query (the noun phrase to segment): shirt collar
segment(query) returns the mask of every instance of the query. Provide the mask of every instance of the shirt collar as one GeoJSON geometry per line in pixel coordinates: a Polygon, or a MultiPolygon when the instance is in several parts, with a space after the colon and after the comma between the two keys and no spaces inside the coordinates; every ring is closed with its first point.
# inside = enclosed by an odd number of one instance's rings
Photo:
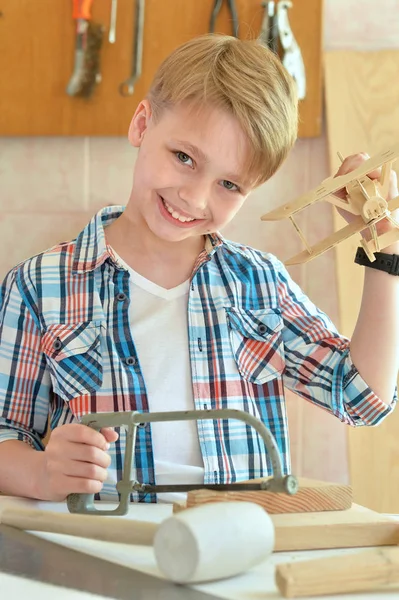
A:
{"type": "MultiPolygon", "coordinates": [[[[110,254],[106,242],[104,228],[120,217],[126,207],[123,206],[107,206],[98,212],[91,220],[82,232],[78,236],[76,240],[76,245],[73,262],[73,271],[78,272],[87,272],[95,270],[108,259],[114,262],[114,258],[110,254]]],[[[223,243],[223,239],[220,233],[208,233],[205,244],[205,251],[210,258],[214,253],[223,243]]],[[[120,264],[115,266],[120,268],[120,264]]]]}
{"type": "Polygon", "coordinates": [[[73,262],[73,271],[78,272],[84,272],[93,271],[110,258],[105,238],[104,227],[111,224],[115,220],[124,212],[124,206],[107,206],[98,212],[79,235],[76,240],[76,245],[73,262]]]}

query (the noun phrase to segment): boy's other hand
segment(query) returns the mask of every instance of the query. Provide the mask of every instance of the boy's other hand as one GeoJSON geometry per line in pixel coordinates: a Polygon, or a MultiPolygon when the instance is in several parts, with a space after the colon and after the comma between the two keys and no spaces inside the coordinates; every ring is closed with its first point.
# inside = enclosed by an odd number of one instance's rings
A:
{"type": "MultiPolygon", "coordinates": [[[[334,177],[350,173],[371,157],[366,153],[358,153],[345,158],[339,168],[334,177]]],[[[398,180],[396,172],[392,169],[390,173],[389,188],[387,197],[385,198],[388,202],[394,198],[399,194],[398,189],[398,180]]],[[[381,234],[391,229],[392,225],[385,219],[377,224],[377,230],[379,234],[381,234]]],[[[353,214],[342,209],[338,209],[338,211],[349,224],[355,217],[353,214]]],[[[380,167],[368,173],[368,177],[371,179],[378,179],[381,175],[381,167],[380,167]]],[[[333,193],[340,198],[346,200],[347,194],[346,189],[344,188],[333,193]]],[[[394,211],[397,213],[392,215],[396,220],[399,216],[398,211],[394,211]]],[[[361,234],[368,239],[367,230],[361,234]]]]}
{"type": "Polygon", "coordinates": [[[94,494],[100,492],[107,477],[107,469],[110,465],[111,459],[107,452],[110,444],[118,439],[118,434],[111,428],[104,428],[99,432],[85,425],[79,424],[67,424],[56,428],[52,432],[48,443],[43,454],[42,472],[40,474],[41,496],[44,500],[55,501],[62,501],[71,493],[83,493],[94,494]]]}

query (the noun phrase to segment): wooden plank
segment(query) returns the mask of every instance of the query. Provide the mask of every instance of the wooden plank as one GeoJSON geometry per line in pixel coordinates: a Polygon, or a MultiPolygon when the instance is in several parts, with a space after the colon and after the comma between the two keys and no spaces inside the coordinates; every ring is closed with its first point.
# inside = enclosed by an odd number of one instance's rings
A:
{"type": "Polygon", "coordinates": [[[281,564],[277,565],[275,578],[277,586],[281,594],[287,598],[316,596],[332,594],[344,594],[363,591],[382,591],[386,586],[399,583],[399,548],[387,548],[377,550],[358,553],[351,555],[339,556],[281,564]]]}
{"type": "Polygon", "coordinates": [[[352,491],[350,486],[312,480],[304,478],[299,478],[299,490],[295,495],[291,496],[281,493],[274,493],[266,491],[236,491],[221,492],[209,490],[197,490],[189,492],[187,496],[187,508],[206,503],[218,502],[241,501],[253,502],[263,507],[269,514],[311,512],[345,510],[351,507],[352,501],[352,491]]]}
{"type": "MultiPolygon", "coordinates": [[[[106,32],[101,53],[102,79],[91,99],[71,98],[64,91],[72,72],[74,59],[75,27],[71,15],[72,2],[55,2],[51,0],[3,0],[1,6],[0,29],[0,135],[126,135],[131,117],[138,102],[147,92],[154,74],[161,61],[177,46],[193,37],[207,32],[214,0],[203,0],[199,2],[146,0],[143,64],[143,73],[135,88],[134,96],[122,97],[119,93],[119,84],[131,74],[132,41],[135,3],[131,0],[118,0],[116,44],[109,44],[106,32]]],[[[321,129],[321,93],[322,0],[302,0],[294,3],[289,13],[290,23],[303,53],[307,75],[307,99],[301,103],[300,137],[320,135],[321,129]]],[[[258,37],[263,14],[263,9],[259,0],[236,0],[240,24],[240,37],[244,39],[258,37]]],[[[95,2],[93,4],[93,20],[109,28],[111,2],[95,2]]],[[[224,3],[217,24],[217,32],[232,34],[226,2],[224,3]]]]}
{"type": "Polygon", "coordinates": [[[288,551],[322,549],[368,547],[374,546],[395,545],[399,543],[399,523],[391,518],[355,504],[351,508],[345,511],[335,511],[329,512],[270,515],[275,527],[275,552],[288,551]]]}
{"type": "MultiPolygon", "coordinates": [[[[331,173],[336,171],[340,162],[337,156],[337,150],[346,156],[363,150],[371,155],[386,149],[397,143],[399,139],[399,50],[385,50],[374,52],[330,52],[325,55],[325,83],[329,149],[331,173]]],[[[377,428],[364,428],[348,429],[349,458],[351,479],[355,501],[380,512],[399,513],[399,478],[393,475],[399,470],[398,436],[399,422],[399,411],[396,411],[377,428]]],[[[338,293],[340,309],[340,331],[350,337],[353,332],[360,306],[363,283],[363,269],[353,263],[360,236],[354,236],[336,247],[338,293]]],[[[335,227],[343,227],[344,221],[334,210],[335,227]]],[[[398,161],[393,166],[398,173],[398,161]]]]}

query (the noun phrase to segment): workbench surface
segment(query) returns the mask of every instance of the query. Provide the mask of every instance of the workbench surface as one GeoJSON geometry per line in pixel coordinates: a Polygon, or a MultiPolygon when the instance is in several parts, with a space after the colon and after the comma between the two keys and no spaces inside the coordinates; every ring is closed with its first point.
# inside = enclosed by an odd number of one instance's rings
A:
{"type": "MultiPolygon", "coordinates": [[[[360,549],[331,550],[276,553],[259,565],[242,575],[226,580],[193,586],[189,589],[178,586],[177,597],[196,598],[222,598],[232,600],[275,600],[281,597],[274,583],[274,569],[276,564],[312,558],[351,554],[360,549]],[[179,593],[185,591],[185,596],[179,593]]],[[[154,591],[148,588],[148,594],[145,593],[146,581],[151,581],[154,576],[156,585],[161,584],[162,576],[158,570],[152,548],[96,541],[59,534],[37,533],[30,534],[61,546],[84,553],[85,557],[90,555],[121,566],[128,567],[140,582],[141,590],[139,595],[132,590],[131,599],[155,600],[154,591]]],[[[87,591],[81,591],[55,586],[46,582],[46,565],[40,565],[43,576],[41,581],[34,581],[23,576],[24,570],[22,563],[19,575],[7,573],[2,566],[0,553],[0,587],[2,600],[25,598],[32,600],[65,600],[93,600],[119,596],[97,594],[95,588],[86,587],[87,591]]],[[[172,506],[165,504],[137,504],[130,507],[129,517],[158,523],[172,514],[172,506]]],[[[322,600],[339,598],[343,600],[364,600],[366,595],[368,600],[385,600],[398,597],[399,587],[377,593],[365,593],[312,597],[316,600],[322,600]]],[[[0,497],[0,508],[6,504],[13,506],[24,506],[62,512],[67,512],[66,504],[62,503],[48,503],[5,497],[0,497]]],[[[164,595],[160,593],[159,598],[174,600],[170,591],[164,595]]],[[[59,566],[60,572],[63,566],[61,558],[59,566]]],[[[393,517],[399,521],[399,515],[393,517]]],[[[108,517],[115,519],[123,517],[108,517]]],[[[83,558],[78,555],[83,563],[83,558]]]]}

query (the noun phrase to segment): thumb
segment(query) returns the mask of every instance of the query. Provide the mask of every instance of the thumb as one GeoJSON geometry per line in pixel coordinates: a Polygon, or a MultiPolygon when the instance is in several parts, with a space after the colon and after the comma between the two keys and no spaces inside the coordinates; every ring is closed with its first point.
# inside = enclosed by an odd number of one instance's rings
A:
{"type": "Polygon", "coordinates": [[[119,437],[118,433],[111,427],[106,427],[101,429],[101,433],[105,438],[107,442],[111,443],[116,441],[119,437]]]}

